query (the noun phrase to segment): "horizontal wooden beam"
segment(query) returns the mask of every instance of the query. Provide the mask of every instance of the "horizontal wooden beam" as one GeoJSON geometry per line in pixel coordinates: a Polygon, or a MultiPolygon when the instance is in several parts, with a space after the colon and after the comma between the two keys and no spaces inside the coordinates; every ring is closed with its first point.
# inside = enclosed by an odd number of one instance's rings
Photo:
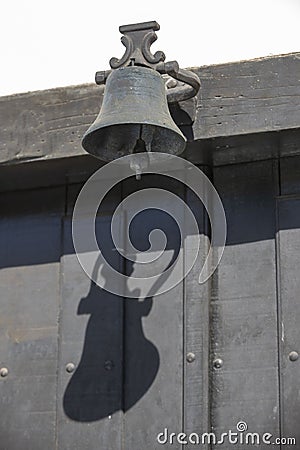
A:
{"type": "MultiPolygon", "coordinates": [[[[201,67],[192,69],[198,74],[201,80],[201,87],[196,102],[196,109],[189,135],[191,140],[195,141],[222,137],[291,129],[300,127],[300,53],[270,57],[248,61],[201,67]]],[[[1,131],[0,164],[12,164],[37,160],[45,160],[77,156],[85,153],[81,147],[81,138],[84,132],[93,121],[100,108],[103,96],[103,88],[95,85],[81,85],[0,97],[1,131]]],[[[188,112],[192,105],[186,102],[182,105],[188,112]]]]}
{"type": "Polygon", "coordinates": [[[194,138],[198,139],[282,130],[300,127],[300,53],[293,54],[264,58],[248,61],[204,67],[197,70],[201,80],[202,86],[198,99],[196,120],[193,128],[194,132],[194,138]]]}

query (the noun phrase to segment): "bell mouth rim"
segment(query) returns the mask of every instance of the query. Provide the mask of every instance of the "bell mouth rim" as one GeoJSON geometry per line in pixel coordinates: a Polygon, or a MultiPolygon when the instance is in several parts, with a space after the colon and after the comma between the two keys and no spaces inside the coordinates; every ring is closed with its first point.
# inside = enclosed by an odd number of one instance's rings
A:
{"type": "MultiPolygon", "coordinates": [[[[105,161],[109,161],[113,159],[108,155],[112,152],[105,150],[106,146],[105,139],[105,130],[113,127],[117,127],[121,125],[125,125],[132,126],[132,122],[125,123],[119,123],[117,124],[104,126],[100,128],[91,129],[87,130],[82,139],[81,144],[84,150],[89,153],[105,161]],[[95,140],[97,140],[97,145],[95,145],[95,140]],[[103,133],[103,136],[100,135],[103,133]],[[107,157],[104,156],[107,154],[107,157]]],[[[171,136],[176,137],[171,146],[165,153],[169,153],[179,155],[183,153],[186,147],[187,139],[178,128],[178,131],[155,124],[155,127],[170,133],[170,140],[171,136]]],[[[164,152],[159,150],[155,147],[153,149],[153,153],[158,152],[164,152]]],[[[117,158],[125,155],[120,155],[115,157],[117,158]]],[[[152,125],[148,123],[143,125],[152,125]]]]}
{"type": "Polygon", "coordinates": [[[173,129],[166,126],[166,124],[159,124],[156,122],[141,122],[141,121],[137,123],[127,120],[129,121],[118,121],[120,122],[114,124],[110,123],[105,124],[101,127],[97,127],[96,125],[92,124],[84,134],[82,138],[82,142],[93,132],[100,131],[110,127],[117,127],[121,125],[149,125],[168,130],[175,133],[180,137],[182,138],[184,142],[187,142],[187,139],[182,132],[176,125],[177,129],[173,129]]]}
{"type": "MultiPolygon", "coordinates": [[[[91,151],[91,147],[93,147],[91,143],[92,138],[91,134],[99,132],[100,133],[104,130],[108,128],[117,127],[120,125],[150,125],[155,126],[164,130],[167,130],[176,134],[179,140],[181,140],[183,148],[182,152],[183,151],[187,142],[187,139],[178,127],[178,131],[174,129],[174,130],[157,124],[146,122],[148,123],[144,123],[140,122],[138,124],[134,124],[131,122],[120,122],[117,124],[109,124],[105,125],[100,128],[95,127],[93,130],[92,126],[86,131],[82,138],[81,143],[82,146],[87,152],[92,153],[91,151]],[[90,147],[89,149],[87,148],[90,147]]],[[[93,136],[94,139],[96,137],[94,136],[93,136]]]]}

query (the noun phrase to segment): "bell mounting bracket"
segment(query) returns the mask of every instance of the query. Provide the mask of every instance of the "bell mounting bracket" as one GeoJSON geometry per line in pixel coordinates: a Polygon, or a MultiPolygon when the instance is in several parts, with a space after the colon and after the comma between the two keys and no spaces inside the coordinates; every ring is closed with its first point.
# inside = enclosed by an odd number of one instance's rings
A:
{"type": "Polygon", "coordinates": [[[119,30],[123,35],[120,40],[126,49],[124,55],[119,59],[114,57],[110,59],[110,66],[112,70],[104,71],[96,72],[95,78],[96,84],[100,85],[105,84],[107,78],[113,69],[130,66],[141,66],[153,69],[164,75],[171,77],[172,82],[167,83],[167,99],[169,103],[173,103],[186,100],[193,97],[198,93],[200,86],[200,82],[199,78],[194,72],[184,69],[180,69],[177,61],[173,61],[165,62],[165,54],[161,51],[156,51],[153,55],[150,49],[151,45],[157,40],[157,36],[155,32],[160,29],[159,24],[155,21],[120,26],[119,30]]]}

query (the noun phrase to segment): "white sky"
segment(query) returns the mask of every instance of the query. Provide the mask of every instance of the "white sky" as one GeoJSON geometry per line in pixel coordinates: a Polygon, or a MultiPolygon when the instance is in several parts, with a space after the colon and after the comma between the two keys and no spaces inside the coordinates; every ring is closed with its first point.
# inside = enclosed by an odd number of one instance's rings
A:
{"type": "Polygon", "coordinates": [[[15,93],[90,82],[94,82],[94,72],[109,68],[109,60],[112,56],[121,57],[124,49],[120,41],[119,25],[156,20],[162,28],[157,32],[158,40],[152,47],[152,51],[163,50],[168,60],[178,60],[181,67],[198,66],[300,51],[300,0],[194,0],[186,1],[130,0],[116,1],[86,0],[81,2],[74,0],[18,0],[10,1],[6,0],[1,7],[0,41],[2,46],[0,95],[6,95],[15,93]]]}

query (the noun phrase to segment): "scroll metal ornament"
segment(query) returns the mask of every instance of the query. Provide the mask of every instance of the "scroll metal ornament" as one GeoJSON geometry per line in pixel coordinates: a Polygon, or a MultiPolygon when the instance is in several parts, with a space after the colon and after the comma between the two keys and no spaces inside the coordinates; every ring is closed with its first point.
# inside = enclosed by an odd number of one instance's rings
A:
{"type": "MultiPolygon", "coordinates": [[[[150,47],[157,39],[156,31],[160,29],[159,23],[154,21],[135,24],[119,26],[119,31],[123,34],[121,41],[126,49],[124,55],[119,59],[115,57],[110,59],[110,66],[112,70],[128,66],[141,66],[151,68],[163,75],[168,75],[177,81],[176,86],[168,89],[167,94],[167,99],[169,103],[173,103],[189,99],[196,95],[200,87],[200,81],[198,76],[191,71],[184,69],[180,69],[177,61],[173,61],[165,62],[166,56],[162,51],[158,51],[152,54],[150,47]]],[[[95,80],[97,85],[105,84],[107,78],[111,72],[111,70],[107,71],[100,71],[96,73],[95,80]]]]}
{"type": "Polygon", "coordinates": [[[154,21],[140,24],[120,26],[119,31],[124,35],[121,39],[121,41],[126,48],[125,52],[121,59],[111,58],[110,63],[111,68],[114,69],[129,65],[141,65],[153,68],[156,68],[157,63],[164,61],[166,57],[162,51],[158,51],[153,55],[150,50],[151,45],[157,40],[157,36],[155,32],[160,28],[157,22],[154,21]]]}

